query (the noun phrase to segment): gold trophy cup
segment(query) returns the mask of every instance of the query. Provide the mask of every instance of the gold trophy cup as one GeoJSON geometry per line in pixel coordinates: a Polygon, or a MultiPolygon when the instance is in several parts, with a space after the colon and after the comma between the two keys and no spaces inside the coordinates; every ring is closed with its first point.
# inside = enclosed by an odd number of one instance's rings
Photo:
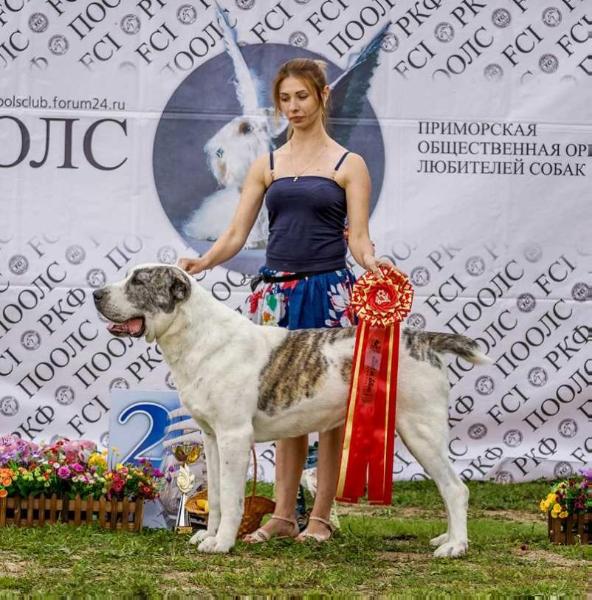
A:
{"type": "Polygon", "coordinates": [[[182,443],[173,447],[173,453],[175,457],[182,465],[179,469],[176,478],[176,482],[181,495],[177,516],[175,530],[178,533],[192,533],[192,528],[190,524],[188,512],[186,510],[187,496],[192,490],[195,479],[195,475],[191,473],[188,465],[195,463],[200,456],[202,450],[200,445],[196,443],[182,443]]]}

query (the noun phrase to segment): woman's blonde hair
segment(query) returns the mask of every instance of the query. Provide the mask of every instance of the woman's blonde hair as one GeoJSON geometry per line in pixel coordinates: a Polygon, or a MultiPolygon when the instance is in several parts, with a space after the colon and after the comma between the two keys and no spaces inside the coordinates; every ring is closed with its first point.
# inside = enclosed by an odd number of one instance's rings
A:
{"type": "MultiPolygon", "coordinates": [[[[322,123],[326,127],[327,121],[327,106],[323,99],[322,93],[327,84],[326,71],[327,64],[321,60],[315,60],[307,58],[296,58],[288,61],[283,64],[278,71],[273,82],[272,89],[272,93],[276,118],[279,118],[280,110],[280,103],[279,92],[282,81],[288,77],[295,77],[303,80],[306,85],[316,98],[320,106],[322,123]]],[[[288,127],[288,140],[293,132],[291,126],[288,127]]]]}

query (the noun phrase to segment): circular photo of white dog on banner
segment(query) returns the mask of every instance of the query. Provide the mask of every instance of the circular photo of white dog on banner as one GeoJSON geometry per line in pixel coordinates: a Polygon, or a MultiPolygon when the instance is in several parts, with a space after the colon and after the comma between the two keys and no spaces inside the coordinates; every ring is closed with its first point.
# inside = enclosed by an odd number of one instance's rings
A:
{"type": "MultiPolygon", "coordinates": [[[[286,140],[287,122],[275,118],[271,96],[272,81],[282,63],[295,57],[324,58],[305,49],[279,44],[266,44],[239,46],[233,40],[237,52],[220,54],[195,69],[177,88],[164,109],[156,132],[153,151],[153,168],[156,188],[164,211],[179,234],[199,253],[204,253],[228,226],[238,204],[242,183],[251,164],[256,157],[282,145],[286,140]]],[[[380,194],[384,172],[384,144],[376,116],[366,97],[378,59],[380,44],[371,45],[344,71],[328,62],[327,74],[331,92],[328,129],[331,136],[348,149],[363,156],[369,168],[373,186],[371,205],[372,211],[380,194]]],[[[256,273],[265,260],[265,248],[268,234],[266,212],[264,205],[245,247],[228,265],[231,269],[250,274],[256,273]]]]}

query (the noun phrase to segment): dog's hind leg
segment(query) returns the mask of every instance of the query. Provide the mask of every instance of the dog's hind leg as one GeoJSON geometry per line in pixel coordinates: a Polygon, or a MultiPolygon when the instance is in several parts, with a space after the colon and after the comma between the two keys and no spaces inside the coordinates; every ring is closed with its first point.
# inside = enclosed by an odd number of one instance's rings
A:
{"type": "Polygon", "coordinates": [[[245,486],[251,446],[253,442],[253,435],[252,430],[228,430],[218,434],[216,438],[219,457],[220,472],[219,473],[220,523],[215,537],[206,537],[198,547],[198,551],[212,553],[226,553],[234,546],[238,529],[243,515],[245,486]]]}
{"type": "Polygon", "coordinates": [[[415,406],[412,415],[404,414],[398,415],[397,428],[399,435],[409,450],[436,484],[445,504],[448,517],[448,532],[430,541],[438,547],[434,553],[435,557],[456,557],[465,554],[468,548],[467,525],[468,489],[454,471],[448,457],[448,443],[447,414],[425,400],[421,406],[415,406]],[[440,418],[435,418],[435,413],[441,413],[440,418]]]}
{"type": "Polygon", "coordinates": [[[206,530],[201,530],[192,536],[188,543],[195,544],[199,543],[208,538],[212,538],[216,536],[220,521],[220,464],[216,438],[214,434],[202,431],[206,461],[206,465],[208,488],[208,525],[206,530]]]}

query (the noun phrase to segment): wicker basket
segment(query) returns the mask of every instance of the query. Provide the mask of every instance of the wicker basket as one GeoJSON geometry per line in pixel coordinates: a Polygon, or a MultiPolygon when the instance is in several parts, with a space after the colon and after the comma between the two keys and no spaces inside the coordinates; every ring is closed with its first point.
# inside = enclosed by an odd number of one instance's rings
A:
{"type": "Polygon", "coordinates": [[[592,544],[592,511],[571,515],[565,518],[552,518],[549,514],[548,519],[548,526],[549,538],[552,543],[565,545],[582,544],[592,544]]]}
{"type": "MultiPolygon", "coordinates": [[[[255,531],[260,525],[263,517],[267,514],[272,513],[275,509],[275,502],[268,498],[263,496],[256,495],[257,477],[257,462],[255,450],[256,449],[252,448],[252,453],[254,468],[253,489],[251,495],[245,497],[243,515],[237,534],[239,538],[255,531]]],[[[197,500],[207,499],[207,489],[199,492],[187,500],[186,507],[187,511],[207,520],[207,512],[202,510],[197,507],[197,500]]]]}

